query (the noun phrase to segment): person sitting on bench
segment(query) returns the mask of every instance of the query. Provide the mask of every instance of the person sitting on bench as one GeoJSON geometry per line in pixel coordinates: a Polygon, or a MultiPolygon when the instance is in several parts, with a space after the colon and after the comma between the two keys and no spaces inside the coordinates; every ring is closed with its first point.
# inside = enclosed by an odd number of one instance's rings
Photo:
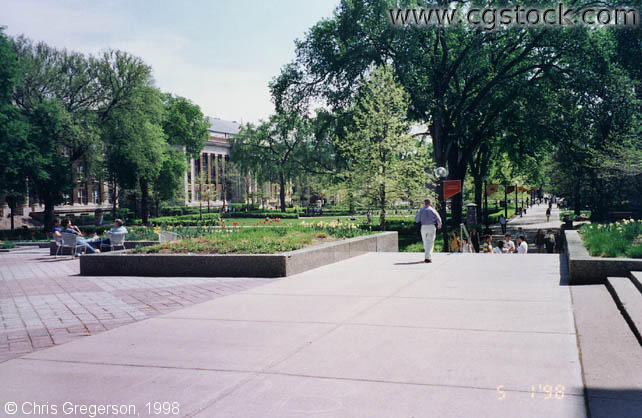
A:
{"type": "Polygon", "coordinates": [[[64,233],[70,233],[76,235],[76,242],[78,247],[85,247],[87,252],[92,253],[100,253],[100,250],[93,248],[88,241],[82,238],[82,233],[79,228],[71,224],[71,219],[67,218],[64,223],[65,227],[61,232],[64,233]]]}

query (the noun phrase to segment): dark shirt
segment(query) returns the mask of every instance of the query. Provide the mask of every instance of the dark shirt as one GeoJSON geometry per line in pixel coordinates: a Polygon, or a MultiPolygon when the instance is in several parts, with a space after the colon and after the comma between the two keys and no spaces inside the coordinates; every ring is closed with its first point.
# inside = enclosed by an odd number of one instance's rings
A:
{"type": "Polygon", "coordinates": [[[52,229],[52,233],[55,235],[56,232],[60,232],[59,233],[63,231],[63,228],[59,226],[53,226],[52,229]]]}
{"type": "Polygon", "coordinates": [[[61,232],[67,233],[71,233],[75,235],[79,235],[77,230],[70,228],[64,228],[61,232]]]}

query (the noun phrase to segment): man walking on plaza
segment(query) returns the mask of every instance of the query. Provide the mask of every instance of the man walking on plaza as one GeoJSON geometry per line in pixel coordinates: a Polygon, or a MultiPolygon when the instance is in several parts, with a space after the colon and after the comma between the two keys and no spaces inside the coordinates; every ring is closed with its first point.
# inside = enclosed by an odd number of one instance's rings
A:
{"type": "Polygon", "coordinates": [[[432,253],[434,245],[434,241],[436,236],[436,230],[441,228],[442,224],[441,218],[437,211],[431,206],[431,199],[427,198],[424,202],[425,205],[418,211],[415,217],[415,222],[421,224],[421,235],[425,252],[425,262],[428,263],[432,262],[432,253]]]}

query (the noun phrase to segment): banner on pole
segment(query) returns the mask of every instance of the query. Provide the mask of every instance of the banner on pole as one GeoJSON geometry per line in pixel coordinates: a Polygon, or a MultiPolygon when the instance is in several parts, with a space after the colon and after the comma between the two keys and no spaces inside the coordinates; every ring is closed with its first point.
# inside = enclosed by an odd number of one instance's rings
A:
{"type": "Polygon", "coordinates": [[[491,195],[497,192],[499,188],[499,185],[497,184],[487,184],[486,189],[486,195],[491,195]]]}
{"type": "Polygon", "coordinates": [[[506,193],[508,194],[512,193],[515,189],[515,186],[506,186],[506,193]]]}
{"type": "Polygon", "coordinates": [[[443,188],[444,200],[446,200],[455,195],[461,192],[461,180],[444,180],[443,183],[443,188]]]}

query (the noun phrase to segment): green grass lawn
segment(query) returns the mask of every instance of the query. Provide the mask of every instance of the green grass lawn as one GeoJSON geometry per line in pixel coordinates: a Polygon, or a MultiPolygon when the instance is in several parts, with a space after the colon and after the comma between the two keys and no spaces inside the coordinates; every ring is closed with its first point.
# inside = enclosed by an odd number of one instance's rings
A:
{"type": "Polygon", "coordinates": [[[625,221],[608,224],[591,224],[583,225],[579,230],[586,248],[592,256],[607,257],[619,257],[642,258],[642,220],[634,221],[636,220],[629,221],[625,221]]]}
{"type": "Polygon", "coordinates": [[[217,228],[215,232],[195,237],[147,247],[138,247],[132,251],[136,253],[186,253],[209,254],[263,254],[290,251],[325,242],[370,234],[372,232],[358,228],[356,225],[318,222],[313,225],[306,225],[272,226],[261,228],[245,228],[241,227],[217,228]]]}

